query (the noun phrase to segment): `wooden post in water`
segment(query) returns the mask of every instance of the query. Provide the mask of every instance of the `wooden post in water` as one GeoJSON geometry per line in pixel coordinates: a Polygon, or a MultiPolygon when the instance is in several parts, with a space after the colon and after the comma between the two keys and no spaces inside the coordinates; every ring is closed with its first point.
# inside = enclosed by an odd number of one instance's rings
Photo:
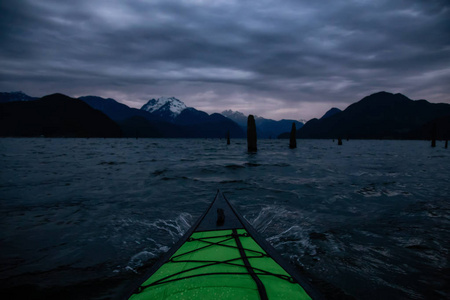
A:
{"type": "Polygon", "coordinates": [[[295,122],[293,122],[291,131],[290,135],[290,139],[289,148],[293,149],[297,147],[296,138],[296,127],[295,122]]]}
{"type": "Polygon", "coordinates": [[[338,145],[342,145],[342,139],[340,136],[338,139],[338,145]]]}
{"type": "Polygon", "coordinates": [[[431,147],[436,147],[436,142],[437,128],[435,123],[434,123],[432,128],[431,137],[432,141],[431,143],[431,147]]]}
{"type": "Polygon", "coordinates": [[[251,152],[257,152],[257,138],[255,120],[253,114],[248,116],[247,129],[247,137],[248,151],[251,152]]]}
{"type": "Polygon", "coordinates": [[[227,136],[227,145],[230,145],[230,132],[228,129],[227,136]]]}
{"type": "Polygon", "coordinates": [[[448,147],[448,139],[446,139],[445,145],[445,149],[449,148],[448,147]]]}

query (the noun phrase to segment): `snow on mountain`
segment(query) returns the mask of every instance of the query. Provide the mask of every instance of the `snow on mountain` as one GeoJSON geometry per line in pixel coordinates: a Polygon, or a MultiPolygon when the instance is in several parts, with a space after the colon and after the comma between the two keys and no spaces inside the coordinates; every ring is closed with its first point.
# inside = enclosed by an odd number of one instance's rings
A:
{"type": "Polygon", "coordinates": [[[242,113],[242,112],[230,110],[226,110],[221,113],[221,114],[225,116],[233,116],[243,118],[247,118],[247,116],[242,113]]]}
{"type": "Polygon", "coordinates": [[[173,118],[179,115],[183,110],[187,108],[187,107],[183,102],[178,99],[174,97],[161,97],[157,99],[152,99],[147,102],[141,109],[147,111],[151,113],[155,113],[160,114],[169,115],[173,118]]]}
{"type": "Polygon", "coordinates": [[[246,127],[247,125],[247,116],[242,113],[238,111],[228,110],[226,110],[221,113],[221,114],[226,117],[234,121],[238,124],[243,127],[246,127]]]}

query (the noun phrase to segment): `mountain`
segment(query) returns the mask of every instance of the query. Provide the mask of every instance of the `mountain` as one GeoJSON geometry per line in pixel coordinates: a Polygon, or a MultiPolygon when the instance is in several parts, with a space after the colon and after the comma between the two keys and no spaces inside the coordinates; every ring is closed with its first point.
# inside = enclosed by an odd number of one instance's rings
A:
{"type": "Polygon", "coordinates": [[[296,124],[296,128],[301,128],[304,124],[301,122],[294,120],[289,120],[283,119],[279,121],[272,120],[259,117],[255,117],[255,121],[257,129],[258,137],[265,138],[276,138],[280,134],[287,131],[291,130],[292,126],[292,122],[296,124]]]}
{"type": "Polygon", "coordinates": [[[132,117],[120,122],[119,123],[124,134],[131,137],[137,136],[142,137],[191,138],[222,138],[226,137],[228,130],[232,138],[243,138],[245,135],[241,128],[234,122],[226,118],[219,114],[208,115],[207,113],[191,108],[186,108],[174,119],[173,123],[150,121],[141,117],[132,117]]]}
{"type": "Polygon", "coordinates": [[[19,101],[0,104],[0,136],[35,136],[58,137],[121,137],[122,133],[118,125],[107,116],[101,112],[94,109],[82,101],[60,94],[52,94],[33,101],[19,101]]]}
{"type": "Polygon", "coordinates": [[[174,120],[175,124],[183,126],[187,133],[187,137],[198,137],[219,138],[223,138],[227,136],[227,132],[229,131],[232,138],[243,138],[246,136],[243,130],[237,123],[222,115],[217,113],[214,113],[210,115],[205,112],[197,110],[193,108],[185,108],[174,120]]]}
{"type": "Polygon", "coordinates": [[[113,120],[116,121],[123,121],[129,118],[138,116],[150,120],[160,121],[162,119],[148,112],[135,108],[131,108],[124,104],[120,103],[113,99],[109,98],[106,99],[101,97],[95,96],[83,96],[78,98],[79,99],[85,102],[93,108],[101,111],[113,120]]]}
{"type": "Polygon", "coordinates": [[[187,108],[183,102],[173,97],[167,98],[152,99],[140,109],[131,108],[110,98],[106,99],[94,96],[85,96],[79,98],[94,108],[103,112],[119,124],[125,136],[134,137],[167,137],[171,138],[186,137],[203,137],[208,138],[221,137],[225,137],[229,129],[231,137],[246,137],[240,127],[230,120],[220,116],[220,118],[192,108],[187,108]]]}
{"type": "MultiPolygon", "coordinates": [[[[354,139],[420,139],[430,137],[429,127],[438,120],[443,119],[440,123],[442,128],[438,128],[438,138],[444,138],[445,135],[450,133],[450,127],[447,126],[446,118],[450,115],[450,104],[438,103],[440,104],[432,104],[425,100],[412,100],[401,94],[394,94],[386,92],[379,92],[366,97],[358,102],[351,105],[344,110],[324,119],[319,120],[315,119],[308,121],[302,128],[297,131],[297,138],[336,138],[340,137],[354,139]]],[[[289,135],[283,134],[278,137],[286,139],[289,135]]]]}
{"type": "Polygon", "coordinates": [[[341,110],[337,108],[332,108],[326,112],[320,119],[325,119],[334,115],[340,112],[341,112],[341,110]]]}
{"type": "Polygon", "coordinates": [[[187,136],[186,130],[181,126],[174,124],[166,122],[158,121],[152,121],[144,117],[140,116],[134,116],[118,122],[119,126],[126,137],[158,138],[181,138],[187,136]]]}
{"type": "MultiPolygon", "coordinates": [[[[286,132],[291,130],[293,121],[296,123],[296,128],[301,128],[303,125],[303,123],[295,120],[288,120],[284,119],[279,121],[268,119],[256,116],[255,118],[255,122],[257,130],[257,136],[260,138],[267,138],[276,137],[282,133],[286,132]]],[[[238,111],[226,110],[222,112],[222,115],[232,120],[241,126],[246,133],[247,126],[247,116],[238,111]]]]}
{"type": "Polygon", "coordinates": [[[195,109],[190,107],[185,109],[178,114],[173,120],[174,124],[185,125],[191,125],[205,123],[211,121],[210,116],[210,115],[205,112],[201,111],[195,109]]]}
{"type": "Polygon", "coordinates": [[[226,136],[229,130],[231,137],[240,138],[245,137],[243,130],[233,121],[219,114],[209,114],[191,107],[187,107],[182,101],[174,97],[162,97],[160,98],[150,100],[140,109],[171,123],[180,126],[181,130],[178,132],[184,137],[190,137],[221,138],[226,136]]]}
{"type": "Polygon", "coordinates": [[[419,139],[430,139],[431,133],[433,131],[433,127],[436,126],[436,135],[437,139],[445,140],[446,139],[450,139],[450,115],[445,116],[436,118],[424,124],[420,127],[416,129],[409,133],[410,138],[419,139]]]}
{"type": "Polygon", "coordinates": [[[232,120],[245,129],[246,132],[247,122],[247,118],[249,117],[238,111],[226,110],[221,113],[221,114],[226,117],[232,120]]]}
{"type": "Polygon", "coordinates": [[[183,102],[178,99],[174,97],[167,98],[162,96],[161,98],[149,100],[146,104],[142,106],[141,110],[146,111],[151,113],[155,116],[157,116],[163,119],[171,121],[175,119],[183,110],[187,108],[187,107],[183,102]]]}
{"type": "Polygon", "coordinates": [[[97,96],[84,96],[78,98],[95,109],[100,110],[117,123],[126,137],[168,137],[172,138],[177,137],[182,137],[185,135],[185,131],[179,126],[166,121],[159,116],[143,110],[129,107],[110,98],[105,99],[97,96]]]}
{"type": "Polygon", "coordinates": [[[0,92],[0,103],[4,103],[18,101],[30,101],[40,99],[36,97],[31,97],[20,91],[16,91],[18,92],[0,92]]]}

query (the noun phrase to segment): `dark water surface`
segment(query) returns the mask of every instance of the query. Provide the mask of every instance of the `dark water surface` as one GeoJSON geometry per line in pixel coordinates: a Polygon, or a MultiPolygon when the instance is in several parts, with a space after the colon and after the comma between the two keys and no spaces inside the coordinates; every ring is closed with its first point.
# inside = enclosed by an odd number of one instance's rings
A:
{"type": "Polygon", "coordinates": [[[234,140],[228,147],[225,140],[179,139],[0,139],[0,294],[7,293],[29,298],[102,299],[115,298],[181,236],[207,207],[219,188],[255,227],[283,256],[318,280],[358,299],[449,299],[450,199],[450,151],[440,144],[433,150],[426,141],[350,141],[339,147],[330,140],[298,140],[298,149],[288,149],[286,140],[260,140],[258,154],[247,154],[245,140],[234,140]]]}

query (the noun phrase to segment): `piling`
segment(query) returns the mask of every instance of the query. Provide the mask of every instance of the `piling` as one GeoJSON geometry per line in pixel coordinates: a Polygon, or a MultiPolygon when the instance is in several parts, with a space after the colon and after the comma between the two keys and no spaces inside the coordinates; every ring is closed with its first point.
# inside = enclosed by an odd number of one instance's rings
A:
{"type": "Polygon", "coordinates": [[[435,123],[434,123],[432,128],[431,137],[432,141],[431,142],[431,147],[436,147],[436,143],[437,127],[435,123]]]}
{"type": "Polygon", "coordinates": [[[291,131],[290,135],[290,139],[289,148],[293,149],[297,147],[296,138],[296,127],[295,122],[293,122],[291,131]]]}
{"type": "Polygon", "coordinates": [[[339,137],[338,140],[338,145],[342,145],[342,138],[339,137]]]}
{"type": "Polygon", "coordinates": [[[448,138],[445,143],[445,149],[449,148],[448,147],[448,138]]]}
{"type": "Polygon", "coordinates": [[[230,132],[228,129],[227,136],[227,145],[230,145],[230,132]]]}
{"type": "Polygon", "coordinates": [[[255,120],[253,114],[248,116],[247,129],[247,137],[248,151],[251,152],[257,152],[257,138],[255,120]]]}

